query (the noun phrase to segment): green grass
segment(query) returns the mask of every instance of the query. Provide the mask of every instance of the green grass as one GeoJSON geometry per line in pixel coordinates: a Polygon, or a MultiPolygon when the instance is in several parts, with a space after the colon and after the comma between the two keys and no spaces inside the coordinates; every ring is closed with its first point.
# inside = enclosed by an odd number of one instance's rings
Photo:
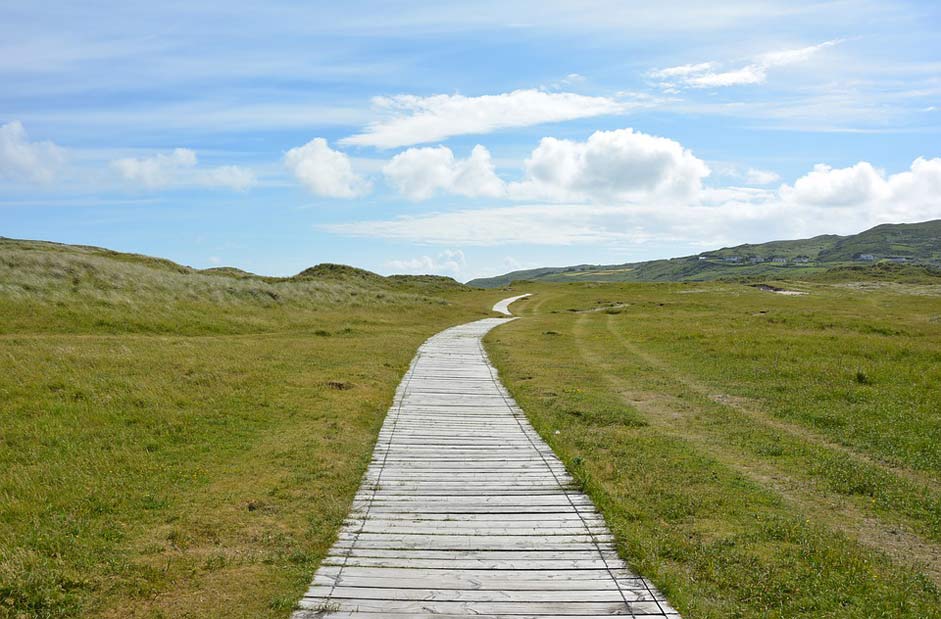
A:
{"type": "Polygon", "coordinates": [[[806,296],[781,296],[736,283],[680,284],[530,284],[524,289],[536,295],[512,308],[525,317],[491,333],[486,345],[505,382],[535,425],[604,512],[626,559],[657,583],[686,617],[941,617],[941,288],[931,284],[824,282],[775,282],[777,286],[807,291],[806,296]]]}
{"type": "Polygon", "coordinates": [[[836,270],[798,282],[773,279],[767,283],[809,294],[788,298],[734,282],[695,284],[530,284],[513,292],[473,290],[439,277],[384,277],[342,265],[319,265],[292,278],[261,277],[233,269],[194,270],[168,261],[92,248],[0,239],[0,618],[142,617],[287,617],[335,537],[365,468],[394,389],[420,342],[447,326],[486,316],[495,300],[525,291],[537,295],[512,307],[525,318],[494,330],[486,344],[504,379],[537,428],[604,512],[624,557],[661,587],[686,617],[941,617],[941,288],[935,275],[905,267],[836,270]]]}
{"type": "Polygon", "coordinates": [[[857,277],[884,276],[879,262],[859,262],[859,255],[870,254],[878,260],[899,256],[918,263],[918,277],[941,278],[941,219],[912,224],[883,224],[857,234],[847,236],[823,235],[807,239],[776,241],[722,248],[691,256],[616,265],[583,265],[564,267],[547,267],[513,272],[498,276],[473,280],[468,284],[484,287],[497,287],[521,280],[548,282],[594,281],[599,282],[710,281],[720,279],[751,277],[812,278],[825,277],[831,269],[857,268],[857,277]],[[771,263],[772,258],[785,258],[787,263],[771,263]],[[738,262],[729,262],[729,258],[738,258],[738,262]],[[860,274],[859,266],[866,266],[860,274]]]}
{"type": "Polygon", "coordinates": [[[197,271],[166,261],[96,249],[4,240],[0,244],[0,509],[0,618],[140,617],[287,617],[336,535],[358,485],[394,389],[421,341],[447,326],[483,317],[504,291],[473,291],[443,278],[385,278],[329,267],[295,278],[264,278],[232,271],[197,271]]]}

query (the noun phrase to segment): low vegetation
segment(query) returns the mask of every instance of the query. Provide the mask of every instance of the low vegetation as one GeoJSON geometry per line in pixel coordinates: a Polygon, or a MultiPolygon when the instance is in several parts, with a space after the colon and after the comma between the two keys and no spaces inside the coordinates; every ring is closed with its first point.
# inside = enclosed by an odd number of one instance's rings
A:
{"type": "Polygon", "coordinates": [[[344,520],[395,388],[420,342],[446,326],[484,317],[495,300],[528,291],[536,294],[512,307],[526,318],[495,329],[485,343],[501,375],[536,427],[603,511],[625,558],[659,585],[688,619],[738,617],[941,617],[941,281],[931,268],[912,265],[847,265],[796,281],[750,277],[711,283],[532,283],[503,290],[475,290],[441,277],[385,277],[343,265],[319,265],[291,278],[262,277],[231,268],[196,270],[163,260],[84,247],[0,239],[0,618],[141,617],[287,617],[344,520]]]}
{"type": "Polygon", "coordinates": [[[758,244],[748,244],[718,249],[691,256],[616,265],[581,265],[565,267],[547,267],[513,272],[498,276],[473,280],[470,285],[485,287],[500,287],[519,280],[567,282],[584,281],[608,282],[701,281],[748,277],[777,278],[813,278],[830,270],[851,267],[876,270],[886,265],[917,265],[922,270],[941,278],[941,219],[913,224],[883,224],[854,235],[822,235],[808,239],[776,241],[758,244]]]}
{"type": "Polygon", "coordinates": [[[263,278],[233,269],[199,271],[162,260],[92,248],[4,240],[0,242],[0,587],[0,618],[140,617],[286,617],[336,535],[358,485],[394,389],[421,341],[449,325],[483,317],[502,292],[472,290],[445,278],[387,278],[348,268],[324,266],[294,278],[263,278]]]}
{"type": "Polygon", "coordinates": [[[858,281],[845,274],[817,281],[767,281],[764,290],[748,283],[649,284],[527,284],[517,289],[536,294],[512,307],[525,317],[491,333],[485,343],[506,384],[541,433],[603,511],[626,559],[661,587],[688,618],[763,617],[941,617],[941,282],[907,283],[882,279],[858,281]],[[774,290],[806,293],[802,295],[775,294],[774,290]]]}

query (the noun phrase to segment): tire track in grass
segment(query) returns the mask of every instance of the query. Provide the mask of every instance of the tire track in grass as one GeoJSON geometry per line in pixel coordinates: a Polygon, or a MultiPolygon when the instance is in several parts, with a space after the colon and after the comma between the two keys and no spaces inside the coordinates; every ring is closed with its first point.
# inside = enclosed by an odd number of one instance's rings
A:
{"type": "Polygon", "coordinates": [[[893,464],[860,452],[850,447],[834,441],[804,426],[778,418],[762,410],[747,398],[720,393],[716,389],[682,374],[665,362],[628,341],[626,337],[614,328],[614,316],[608,315],[607,320],[607,329],[623,347],[646,363],[662,372],[670,374],[675,380],[696,393],[705,397],[719,405],[731,408],[758,423],[820,447],[837,451],[859,463],[878,467],[887,472],[906,479],[936,494],[941,493],[941,481],[915,470],[893,464]]]}
{"type": "MultiPolygon", "coordinates": [[[[861,545],[885,554],[898,564],[920,571],[941,586],[941,546],[912,531],[909,526],[890,523],[866,513],[846,496],[827,490],[810,480],[798,478],[769,461],[751,456],[718,435],[694,427],[699,408],[677,397],[651,391],[640,391],[618,376],[605,356],[597,354],[585,340],[586,323],[590,321],[590,314],[577,317],[572,331],[579,355],[588,364],[599,370],[603,377],[622,397],[626,403],[641,412],[651,425],[664,434],[690,443],[757,484],[774,492],[788,505],[809,517],[858,541],[861,545]]],[[[610,327],[612,316],[607,316],[606,325],[623,349],[635,356],[664,378],[696,391],[664,363],[638,350],[610,327]]],[[[729,408],[749,420],[761,423],[761,418],[755,419],[734,407],[729,408]]],[[[705,396],[718,406],[729,406],[714,400],[700,390],[697,394],[705,396]]],[[[819,449],[826,449],[825,445],[814,445],[819,449]]],[[[797,435],[795,440],[805,440],[797,435]]]]}

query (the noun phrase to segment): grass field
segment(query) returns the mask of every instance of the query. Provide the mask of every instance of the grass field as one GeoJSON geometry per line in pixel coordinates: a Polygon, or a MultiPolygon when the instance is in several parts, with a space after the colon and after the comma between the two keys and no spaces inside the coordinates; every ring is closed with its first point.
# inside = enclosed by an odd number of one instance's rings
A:
{"type": "Polygon", "coordinates": [[[601,508],[626,558],[661,587],[685,617],[941,617],[941,285],[843,281],[776,283],[779,288],[799,288],[805,296],[785,296],[734,283],[674,284],[531,284],[523,287],[536,295],[513,306],[524,317],[489,334],[486,345],[505,383],[546,439],[601,508]]]}
{"type": "Polygon", "coordinates": [[[447,326],[483,317],[503,291],[473,291],[437,278],[384,279],[345,269],[321,269],[305,278],[279,280],[226,272],[206,273],[147,258],[83,248],[2,241],[0,249],[0,618],[116,617],[241,618],[286,617],[337,533],[369,458],[375,438],[398,381],[421,341],[447,326]]]}
{"type": "Polygon", "coordinates": [[[625,557],[660,586],[686,617],[941,617],[941,286],[936,277],[889,272],[862,282],[851,268],[815,281],[769,283],[806,292],[801,296],[780,296],[743,283],[661,284],[528,284],[512,290],[472,290],[442,278],[384,278],[346,267],[323,265],[294,278],[262,278],[234,270],[198,271],[155,259],[88,248],[0,240],[0,618],[142,617],[286,618],[336,534],[358,484],[397,383],[421,341],[447,326],[484,317],[496,299],[529,291],[536,295],[512,307],[525,318],[491,332],[486,345],[508,386],[543,435],[604,512],[625,557]]]}

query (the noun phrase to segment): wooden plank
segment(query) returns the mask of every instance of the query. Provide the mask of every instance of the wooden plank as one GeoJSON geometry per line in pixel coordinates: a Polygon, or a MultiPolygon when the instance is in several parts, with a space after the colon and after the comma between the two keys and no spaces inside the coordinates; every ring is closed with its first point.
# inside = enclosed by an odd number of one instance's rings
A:
{"type": "MultiPolygon", "coordinates": [[[[494,590],[435,588],[412,589],[414,588],[335,585],[331,583],[327,585],[313,585],[303,597],[310,598],[361,600],[384,600],[407,601],[412,600],[458,602],[489,602],[495,600],[494,590]]],[[[513,590],[500,590],[499,600],[506,602],[623,602],[624,598],[621,591],[616,587],[613,586],[591,590],[577,589],[555,590],[538,589],[513,590]]],[[[634,598],[640,598],[634,591],[629,594],[634,598]]],[[[642,601],[637,599],[629,601],[642,601]]]]}
{"type": "Polygon", "coordinates": [[[547,602],[533,601],[508,602],[500,601],[479,601],[473,602],[449,601],[378,600],[331,598],[312,598],[304,597],[299,603],[299,607],[308,609],[323,608],[326,602],[332,602],[331,608],[337,611],[350,611],[379,613],[394,612],[422,612],[434,614],[447,613],[475,616],[479,614],[583,614],[587,613],[614,616],[656,612],[659,608],[657,602],[630,602],[618,601],[604,602],[582,601],[551,601],[547,602]]]}
{"type": "MultiPolygon", "coordinates": [[[[471,617],[475,619],[608,619],[611,614],[585,614],[581,613],[561,615],[533,614],[461,614],[441,613],[383,612],[375,614],[367,610],[322,612],[301,610],[294,616],[298,619],[350,619],[367,616],[381,617],[385,619],[467,619],[471,617]]],[[[629,615],[634,619],[679,619],[679,614],[673,613],[640,614],[636,613],[629,615]]]]}
{"type": "Polygon", "coordinates": [[[607,569],[609,565],[605,560],[599,558],[593,559],[535,559],[501,560],[451,558],[435,559],[355,556],[346,557],[332,554],[324,560],[324,565],[375,567],[416,568],[474,570],[518,570],[522,569],[545,570],[558,570],[607,569]]]}

